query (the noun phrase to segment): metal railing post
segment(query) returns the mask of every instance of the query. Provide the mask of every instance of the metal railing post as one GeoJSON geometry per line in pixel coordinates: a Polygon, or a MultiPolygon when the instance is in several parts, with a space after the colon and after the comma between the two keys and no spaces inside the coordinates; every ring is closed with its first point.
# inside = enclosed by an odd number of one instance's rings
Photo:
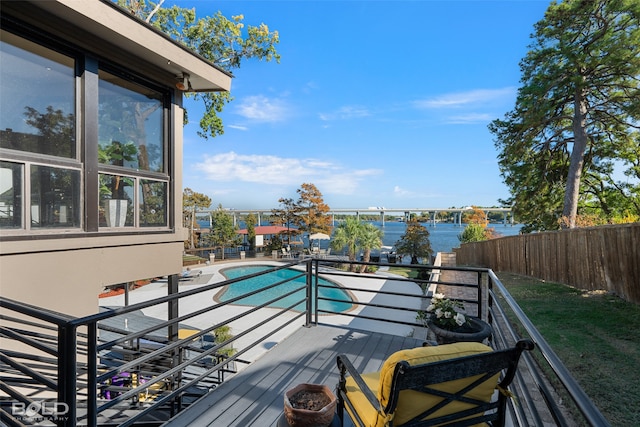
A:
{"type": "Polygon", "coordinates": [[[76,375],[77,357],[77,346],[76,327],[71,324],[67,323],[58,327],[58,404],[63,403],[67,405],[67,413],[58,417],[56,422],[59,427],[72,427],[76,425],[77,411],[76,405],[77,397],[77,379],[76,375]]]}
{"type": "Polygon", "coordinates": [[[87,427],[97,427],[97,395],[98,391],[97,380],[97,322],[92,322],[87,325],[88,331],[87,358],[87,366],[88,370],[87,375],[87,427]]]}
{"type": "MultiPolygon", "coordinates": [[[[307,262],[306,269],[306,316],[305,327],[309,327],[313,321],[312,316],[312,296],[313,264],[314,260],[312,259],[307,262]]],[[[317,263],[316,266],[317,269],[317,263]]]]}

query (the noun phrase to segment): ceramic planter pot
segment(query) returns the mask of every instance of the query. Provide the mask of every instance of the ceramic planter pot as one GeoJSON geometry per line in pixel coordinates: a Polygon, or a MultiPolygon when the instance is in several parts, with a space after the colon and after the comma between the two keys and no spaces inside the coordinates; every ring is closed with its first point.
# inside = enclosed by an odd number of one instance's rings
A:
{"type": "Polygon", "coordinates": [[[287,391],[284,396],[284,415],[289,426],[294,427],[326,427],[330,425],[334,417],[336,409],[337,403],[336,397],[328,387],[324,385],[312,384],[300,384],[295,387],[287,391]],[[299,408],[299,401],[301,396],[305,396],[304,400],[309,401],[309,405],[305,404],[304,406],[309,407],[314,406],[314,409],[299,408]]]}
{"type": "Polygon", "coordinates": [[[427,323],[428,328],[433,332],[436,337],[437,344],[446,344],[458,342],[482,342],[492,334],[492,329],[489,324],[478,318],[472,317],[468,317],[468,324],[454,330],[448,330],[440,327],[431,321],[427,323]]]}

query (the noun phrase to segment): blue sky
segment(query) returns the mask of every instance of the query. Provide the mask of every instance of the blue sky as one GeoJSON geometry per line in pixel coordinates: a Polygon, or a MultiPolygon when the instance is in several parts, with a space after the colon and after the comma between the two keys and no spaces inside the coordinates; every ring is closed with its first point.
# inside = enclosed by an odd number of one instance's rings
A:
{"type": "Polygon", "coordinates": [[[473,205],[494,206],[509,193],[499,174],[496,148],[486,125],[513,108],[520,77],[519,62],[526,54],[534,24],[543,18],[549,0],[449,1],[345,1],[331,0],[247,1],[169,0],[165,3],[195,8],[200,17],[220,10],[227,17],[243,13],[247,25],[265,24],[280,34],[281,63],[250,61],[234,72],[231,93],[235,100],[221,114],[225,127],[224,135],[208,140],[199,139],[196,132],[201,106],[187,102],[191,123],[185,127],[184,186],[212,197],[214,208],[261,209],[276,207],[281,196],[296,199],[301,183],[314,183],[330,208],[364,208],[375,205],[390,208],[443,208],[473,205]]]}

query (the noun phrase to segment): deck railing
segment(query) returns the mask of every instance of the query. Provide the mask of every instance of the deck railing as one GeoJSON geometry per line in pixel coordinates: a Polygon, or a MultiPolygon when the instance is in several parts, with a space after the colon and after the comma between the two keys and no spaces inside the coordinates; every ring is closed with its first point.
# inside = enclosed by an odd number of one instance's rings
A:
{"type": "MultiPolygon", "coordinates": [[[[464,287],[472,297],[464,299],[465,305],[472,305],[478,315],[492,324],[494,331],[490,344],[496,348],[511,345],[523,332],[532,338],[552,373],[564,386],[590,426],[607,426],[607,422],[577,384],[522,312],[492,271],[483,269],[415,265],[402,267],[414,270],[431,269],[431,274],[420,280],[378,274],[354,274],[339,268],[348,265],[344,260],[308,258],[284,263],[268,270],[213,284],[192,287],[175,276],[167,278],[168,295],[128,306],[108,308],[91,316],[73,318],[0,297],[0,349],[0,416],[7,425],[30,425],[45,419],[59,426],[96,425],[159,425],[241,369],[289,328],[321,324],[333,315],[401,325],[424,332],[423,325],[416,321],[415,312],[426,306],[434,285],[464,287]],[[395,283],[393,290],[383,286],[342,286],[344,291],[373,295],[354,302],[361,309],[344,312],[323,308],[322,302],[333,303],[344,301],[339,298],[323,296],[319,290],[327,286],[318,282],[318,276],[345,283],[355,276],[361,282],[385,280],[395,283]],[[227,287],[244,280],[283,270],[294,269],[296,273],[271,282],[266,286],[224,301],[216,296],[227,287]],[[446,270],[472,274],[478,281],[473,284],[443,280],[446,270]],[[242,305],[242,299],[268,292],[273,295],[258,305],[242,305]],[[200,304],[197,310],[181,310],[193,305],[193,299],[210,300],[210,304],[200,304]],[[515,321],[524,326],[515,325],[508,313],[515,313],[515,321]],[[223,333],[226,327],[232,327],[233,335],[223,333]]],[[[570,425],[565,412],[555,404],[554,393],[535,361],[528,357],[513,391],[524,404],[511,406],[512,419],[519,425],[541,424],[551,414],[557,425],[570,425]]],[[[376,269],[394,265],[356,262],[352,264],[376,269]]]]}

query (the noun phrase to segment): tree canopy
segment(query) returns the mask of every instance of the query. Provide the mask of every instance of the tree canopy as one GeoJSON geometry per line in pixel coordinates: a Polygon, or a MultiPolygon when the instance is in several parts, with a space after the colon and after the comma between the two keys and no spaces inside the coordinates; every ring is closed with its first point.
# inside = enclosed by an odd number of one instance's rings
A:
{"type": "Polygon", "coordinates": [[[556,229],[560,226],[575,227],[578,214],[594,214],[604,218],[606,222],[614,222],[621,217],[640,214],[640,138],[638,130],[640,115],[639,77],[640,73],[640,2],[633,0],[566,0],[560,3],[553,2],[542,20],[536,24],[529,52],[520,64],[522,76],[515,107],[501,119],[493,121],[489,127],[499,151],[499,163],[502,175],[512,195],[503,203],[513,206],[514,214],[525,223],[524,231],[556,229]],[[614,170],[622,168],[629,179],[616,181],[614,170]]]}
{"type": "Polygon", "coordinates": [[[198,193],[189,188],[185,188],[183,191],[183,214],[184,226],[188,227],[190,231],[189,244],[190,249],[195,249],[195,229],[199,227],[196,221],[196,211],[199,209],[208,209],[212,203],[211,198],[201,193],[198,193]]]}
{"type": "Polygon", "coordinates": [[[327,215],[330,209],[328,205],[324,203],[322,194],[314,184],[308,183],[303,183],[297,191],[299,197],[295,204],[295,210],[296,214],[293,219],[294,224],[302,231],[310,234],[318,232],[329,234],[331,233],[331,218],[327,215]]]}
{"type": "Polygon", "coordinates": [[[241,238],[239,234],[237,234],[238,228],[234,223],[233,216],[226,211],[220,204],[217,209],[211,213],[212,217],[212,229],[205,237],[211,245],[221,247],[221,258],[224,259],[225,252],[225,248],[239,246],[241,243],[241,238]]]}
{"type": "Polygon", "coordinates": [[[427,263],[431,263],[431,258],[433,254],[429,238],[429,230],[418,222],[413,220],[407,223],[407,227],[405,232],[395,244],[397,254],[401,256],[408,255],[411,257],[411,264],[418,264],[419,258],[427,259],[427,263]]]}
{"type": "MultiPolygon", "coordinates": [[[[279,43],[279,33],[269,29],[268,25],[262,23],[258,26],[244,25],[244,15],[232,16],[230,20],[219,12],[212,16],[197,17],[195,8],[188,9],[174,5],[168,8],[162,7],[164,0],[156,2],[141,0],[112,0],[122,7],[128,10],[134,15],[157,28],[169,36],[226,71],[238,70],[244,60],[254,59],[279,62],[280,58],[275,46],[279,43]]],[[[200,127],[199,135],[205,139],[224,133],[222,121],[218,115],[232,98],[228,92],[216,92],[214,93],[187,93],[187,95],[202,101],[205,107],[205,112],[199,123],[200,127]]]]}

